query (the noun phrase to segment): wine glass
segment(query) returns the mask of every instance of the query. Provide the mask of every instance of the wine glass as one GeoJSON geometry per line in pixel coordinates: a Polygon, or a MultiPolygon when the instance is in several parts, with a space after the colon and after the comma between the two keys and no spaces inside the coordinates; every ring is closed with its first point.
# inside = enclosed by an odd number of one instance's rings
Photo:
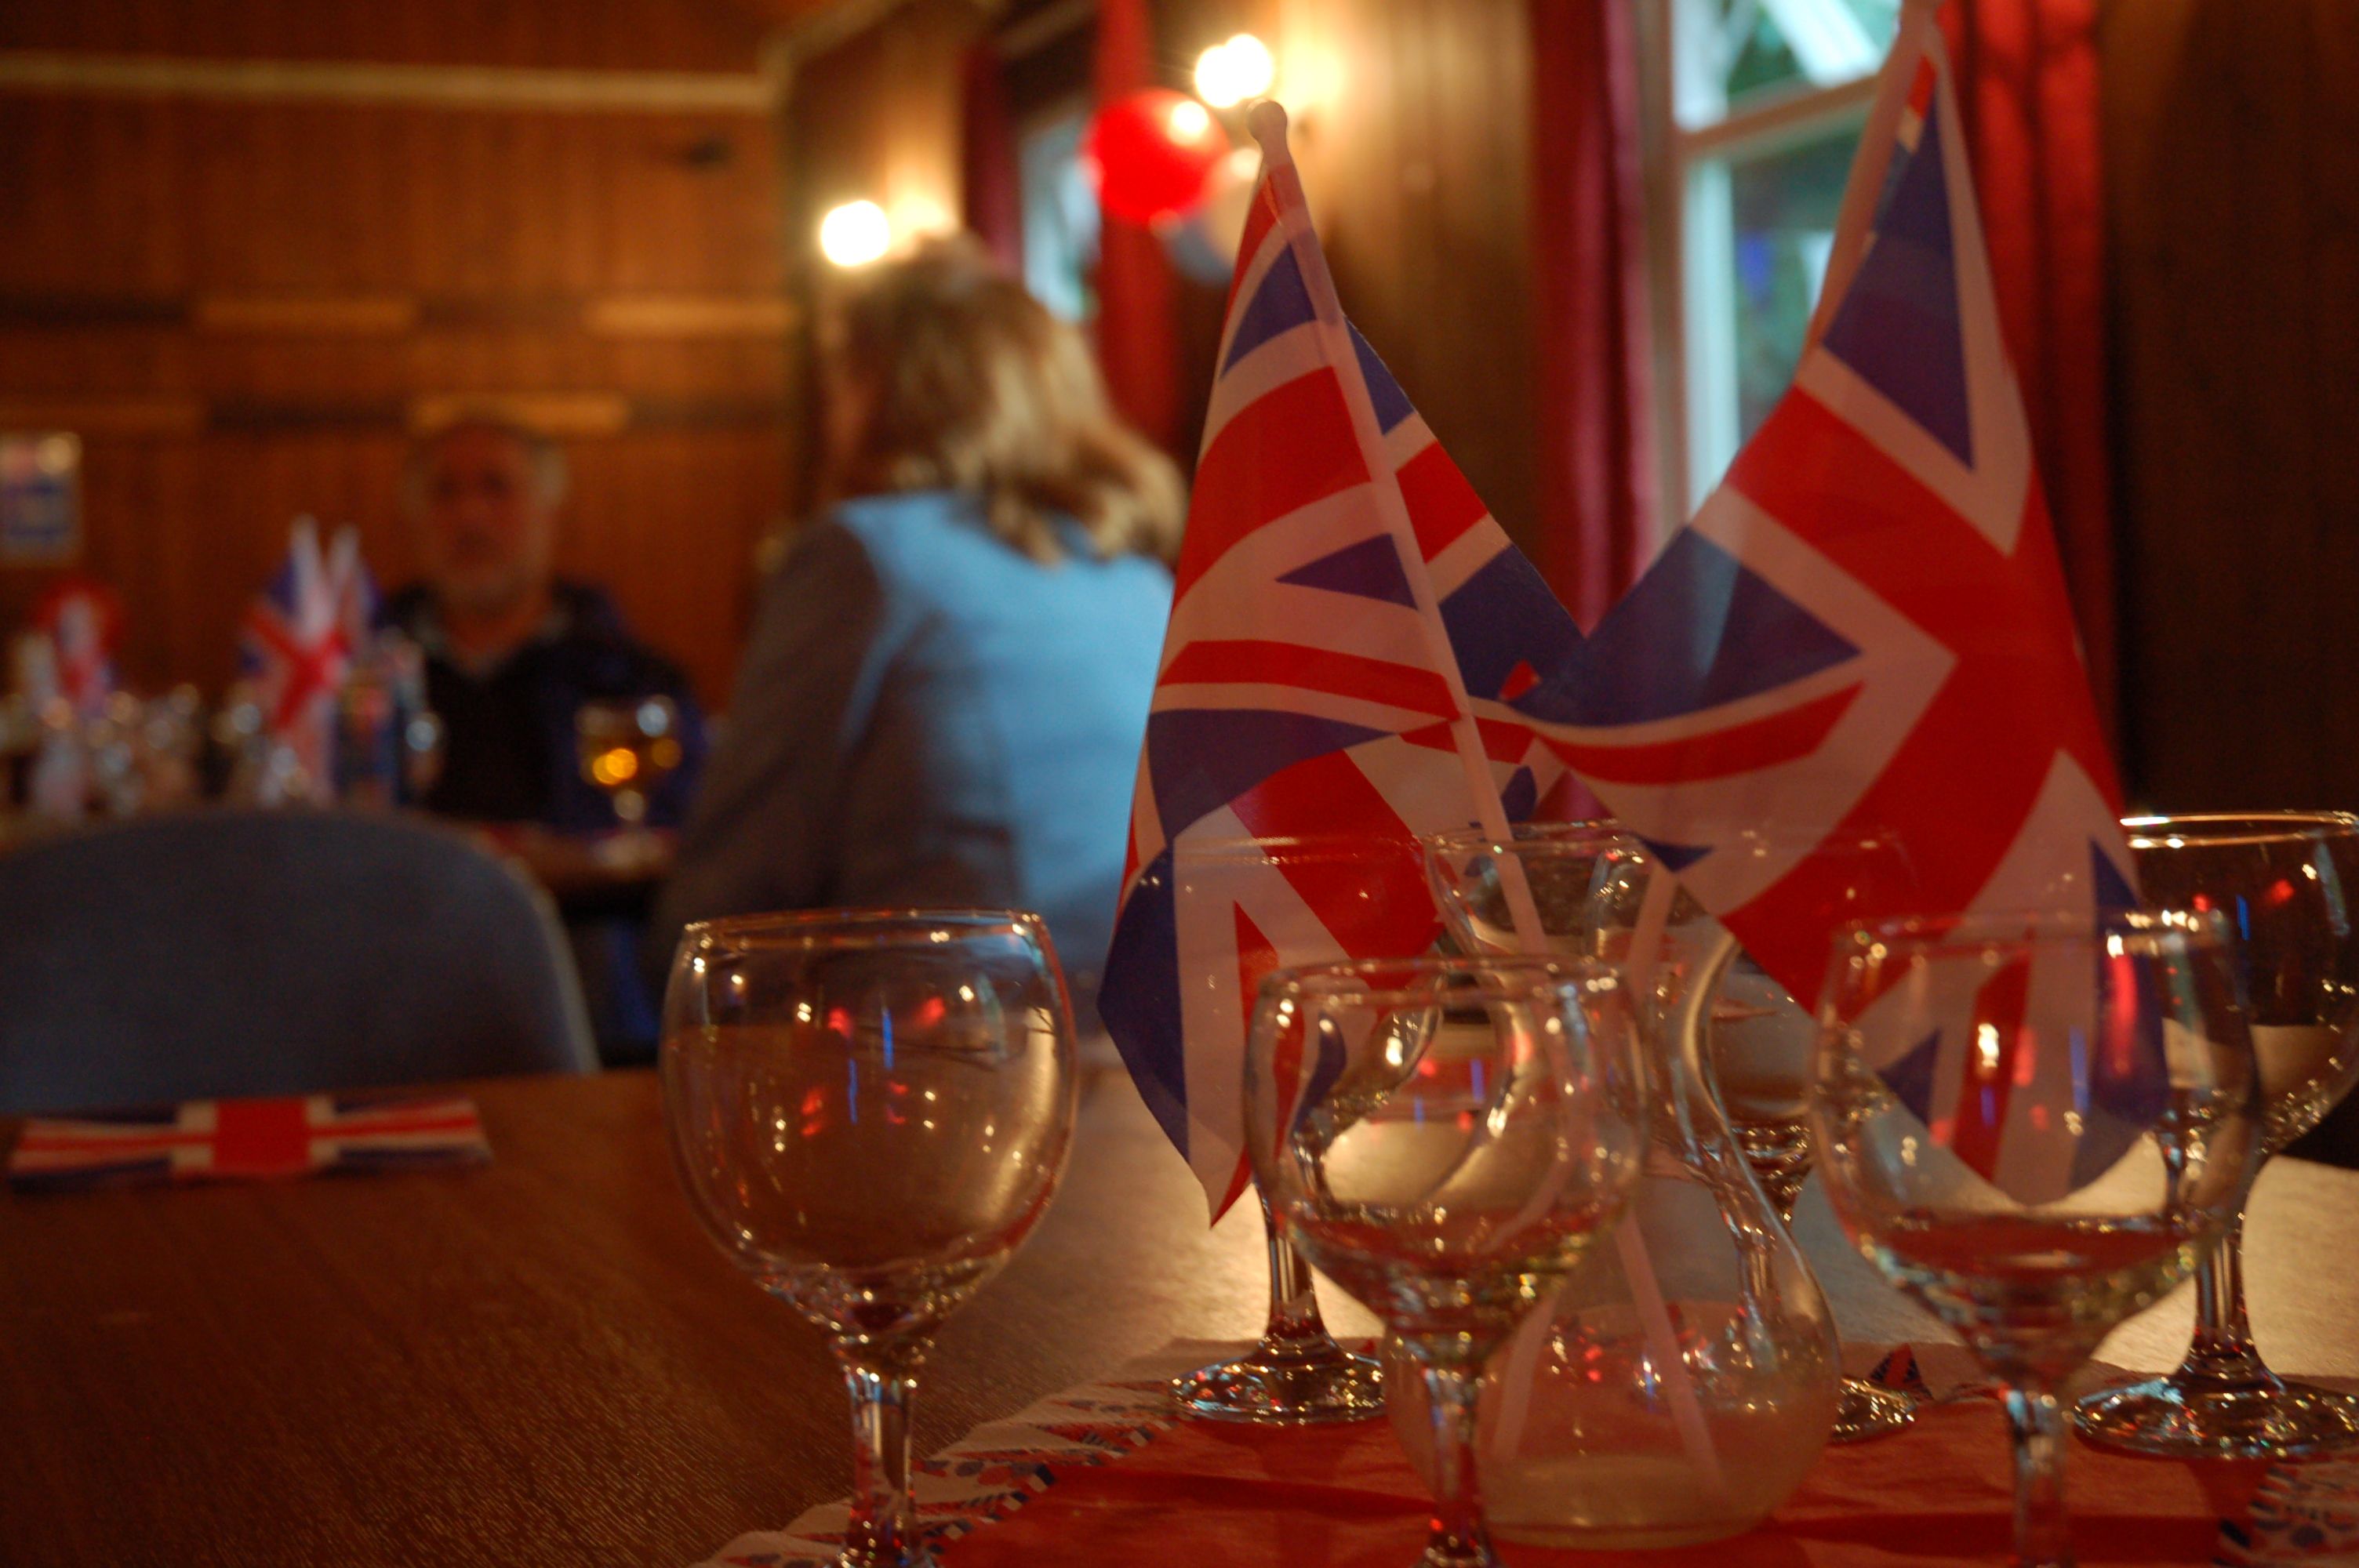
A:
{"type": "MultiPolygon", "coordinates": [[[[2259,1064],[2266,1159],[2316,1125],[2359,1077],[2359,819],[2341,813],[2281,813],[2134,818],[2125,823],[2146,901],[2159,908],[2221,911],[2232,919],[2259,1064]]],[[[2296,1457],[2359,1444],[2359,1396],[2281,1380],[2263,1361],[2252,1337],[2243,1293],[2241,1215],[2217,1253],[2207,1258],[2198,1276],[2196,1331],[2185,1361],[2169,1376],[2107,1388],[2085,1397],[2075,1409],[2076,1425],[2092,1442],[2136,1453],[2178,1457],[2296,1457]]]]}
{"type": "Polygon", "coordinates": [[[669,697],[658,695],[639,697],[593,699],[582,704],[576,713],[577,758],[584,779],[607,795],[618,819],[627,827],[644,822],[649,798],[683,760],[678,705],[669,697]]]}
{"type": "MultiPolygon", "coordinates": [[[[1816,1021],[1684,890],[1669,905],[1657,1002],[1667,1008],[1690,982],[1709,994],[1702,1059],[1743,1158],[1790,1234],[1795,1206],[1814,1159],[1807,1120],[1816,1021]]],[[[1637,839],[1611,821],[1517,824],[1508,843],[1495,844],[1479,829],[1452,830],[1425,839],[1433,880],[1461,940],[1484,951],[1514,951],[1520,944],[1508,911],[1508,879],[1518,871],[1532,894],[1547,951],[1623,957],[1657,862],[1637,839]]],[[[1753,829],[1715,838],[1725,856],[1785,865],[1807,851],[1829,859],[1846,874],[1823,880],[1833,899],[1854,902],[1887,882],[1897,850],[1886,836],[1841,832],[1810,836],[1753,829]]],[[[1842,1378],[1831,1440],[1854,1442],[1898,1431],[1914,1418],[1907,1397],[1858,1378],[1842,1378]]]]}
{"type": "MultiPolygon", "coordinates": [[[[1180,838],[1173,848],[1174,902],[1213,911],[1217,919],[1233,920],[1230,910],[1261,910],[1296,961],[1347,956],[1410,957],[1428,951],[1440,929],[1415,840],[1397,835],[1331,833],[1250,838],[1180,838]],[[1281,927],[1267,914],[1273,901],[1314,902],[1322,918],[1317,930],[1281,927]],[[1305,951],[1305,939],[1343,945],[1325,952],[1305,951]]],[[[1206,1419],[1288,1425],[1369,1419],[1383,1411],[1381,1364],[1335,1343],[1320,1314],[1311,1270],[1278,1233],[1260,1195],[1270,1262],[1271,1301],[1263,1336],[1244,1356],[1197,1369],[1173,1380],[1174,1398],[1184,1413],[1206,1419]]],[[[1253,997],[1214,999],[1242,1024],[1253,997]]],[[[1275,968],[1278,952],[1273,939],[1264,964],[1275,968]]]]}
{"type": "Polygon", "coordinates": [[[2104,912],[2093,915],[1978,914],[1854,923],[1837,932],[1821,1007],[1813,1123],[1829,1194],[1840,1226],[1870,1263],[1956,1332],[2004,1388],[2016,1454],[2016,1563],[2071,1561],[2061,1473],[2064,1427],[2056,1390],[2114,1326],[2185,1278],[2234,1220],[2260,1152],[2259,1076],[2225,932],[2212,916],[2104,912]]]}
{"type": "Polygon", "coordinates": [[[854,1409],[854,1482],[842,1568],[909,1568],[930,1562],[909,1491],[908,1415],[920,1365],[935,1327],[1010,1258],[1048,1206],[1061,1176],[1071,1136],[1077,1090],[1071,1003],[1045,927],[1037,915],[1008,911],[829,911],[706,922],[686,929],[666,995],[661,1066],[665,1112],[676,1167],[698,1217],[724,1252],[827,1336],[847,1379],[854,1409]]]}
{"type": "Polygon", "coordinates": [[[1256,1174],[1283,1235],[1381,1320],[1421,1372],[1433,1423],[1435,1513],[1423,1558],[1424,1568],[1488,1568],[1494,1564],[1473,1461],[1476,1399],[1485,1358],[1612,1227],[1638,1176],[1643,1073],[1616,979],[1604,966],[1584,961],[1425,959],[1342,963],[1278,970],[1263,982],[1248,1044],[1245,1081],[1247,1139],[1256,1174]]]}

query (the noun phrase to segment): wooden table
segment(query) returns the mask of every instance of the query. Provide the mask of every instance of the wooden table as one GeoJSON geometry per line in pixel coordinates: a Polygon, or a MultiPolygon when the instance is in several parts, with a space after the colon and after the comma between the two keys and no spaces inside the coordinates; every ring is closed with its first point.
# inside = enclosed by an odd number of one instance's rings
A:
{"type": "MultiPolygon", "coordinates": [[[[745,1529],[778,1525],[848,1487],[843,1399],[818,1338],[740,1277],[693,1226],[668,1165],[650,1075],[474,1085],[497,1158],[475,1172],[0,1200],[0,1429],[11,1437],[0,1476],[0,1560],[13,1565],[474,1563],[679,1565],[697,1561],[745,1529]]],[[[920,1399],[920,1451],[1179,1336],[1246,1336],[1258,1326],[1263,1277],[1256,1219],[1245,1213],[1207,1232],[1192,1183],[1117,1071],[1088,1081],[1079,1141],[1062,1195],[1024,1253],[944,1330],[920,1399]]],[[[2286,1161],[2264,1179],[2252,1226],[2255,1313],[2265,1346],[2286,1371],[2359,1373],[2359,1283],[2346,1265],[2359,1238],[2359,1175],[2286,1161]]],[[[1823,1212],[1806,1207],[1803,1228],[1850,1332],[1861,1339],[1921,1332],[1925,1325],[1833,1242],[1823,1212]]],[[[2185,1342],[2183,1298],[2125,1327],[2106,1353],[2134,1364],[2166,1364],[2185,1342]]],[[[1343,1303],[1332,1315],[1347,1327],[1367,1320],[1343,1303]]]]}

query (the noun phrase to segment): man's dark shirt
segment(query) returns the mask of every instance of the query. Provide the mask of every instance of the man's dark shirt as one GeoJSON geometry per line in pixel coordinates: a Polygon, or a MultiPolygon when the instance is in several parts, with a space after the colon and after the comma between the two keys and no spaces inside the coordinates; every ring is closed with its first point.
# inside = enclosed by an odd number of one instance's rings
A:
{"type": "Polygon", "coordinates": [[[576,714],[590,700],[670,697],[680,713],[681,766],[652,794],[646,819],[650,826],[677,826],[691,796],[707,746],[701,716],[678,667],[630,638],[616,610],[601,589],[562,580],[553,584],[551,614],[531,640],[496,665],[471,672],[451,658],[431,593],[423,584],[408,587],[387,600],[381,619],[414,640],[426,654],[427,701],[446,727],[441,774],[423,804],[439,814],[485,821],[534,822],[564,830],[611,827],[617,822],[607,796],[581,776],[577,761],[576,714]]]}

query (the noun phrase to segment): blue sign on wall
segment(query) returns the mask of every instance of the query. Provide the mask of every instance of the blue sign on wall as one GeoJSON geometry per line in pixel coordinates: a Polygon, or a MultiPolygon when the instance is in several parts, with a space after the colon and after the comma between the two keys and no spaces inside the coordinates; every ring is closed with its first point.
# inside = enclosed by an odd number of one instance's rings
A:
{"type": "Polygon", "coordinates": [[[0,433],[0,564],[53,564],[73,559],[80,552],[80,474],[82,449],[80,437],[69,432],[0,433]]]}

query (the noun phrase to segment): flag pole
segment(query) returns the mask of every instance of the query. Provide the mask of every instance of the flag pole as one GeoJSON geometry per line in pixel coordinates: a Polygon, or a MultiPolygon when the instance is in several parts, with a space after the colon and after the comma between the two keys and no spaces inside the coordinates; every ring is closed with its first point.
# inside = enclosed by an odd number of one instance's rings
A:
{"type": "MultiPolygon", "coordinates": [[[[1288,120],[1283,107],[1266,99],[1251,110],[1247,126],[1261,146],[1266,177],[1285,189],[1277,207],[1293,240],[1311,242],[1293,246],[1329,359],[1343,384],[1346,404],[1376,505],[1396,545],[1427,644],[1428,662],[1444,678],[1454,709],[1451,723],[1456,751],[1465,770],[1477,819],[1487,837],[1508,843],[1510,829],[1453,650],[1449,644],[1439,605],[1395,467],[1386,452],[1358,354],[1321,249],[1309,230],[1308,209],[1287,141],[1288,120]]],[[[1519,875],[1507,879],[1510,913],[1524,946],[1535,946],[1542,926],[1531,894],[1519,875]]]]}

